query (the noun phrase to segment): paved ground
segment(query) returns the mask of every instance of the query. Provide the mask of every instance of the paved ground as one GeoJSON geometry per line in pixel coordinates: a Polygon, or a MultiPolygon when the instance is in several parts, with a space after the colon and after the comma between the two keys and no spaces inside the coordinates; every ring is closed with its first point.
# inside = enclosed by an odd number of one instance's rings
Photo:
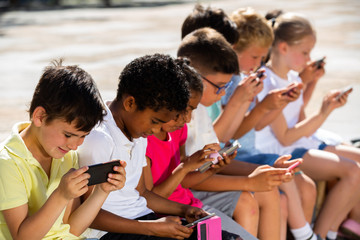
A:
{"type": "MultiPolygon", "coordinates": [[[[158,52],[175,55],[180,39],[180,28],[183,20],[192,10],[195,2],[189,2],[166,4],[166,2],[132,2],[113,8],[88,8],[45,11],[20,11],[8,12],[0,15],[0,140],[4,139],[9,133],[12,125],[16,122],[28,119],[26,111],[35,86],[43,69],[52,59],[64,57],[67,64],[78,64],[90,73],[96,81],[105,99],[112,98],[115,94],[117,79],[123,67],[135,57],[158,52]]],[[[275,8],[280,8],[286,11],[295,11],[308,15],[318,32],[318,41],[313,53],[314,58],[327,55],[326,74],[319,84],[309,106],[308,112],[316,111],[320,105],[322,97],[328,90],[343,87],[350,84],[355,88],[346,106],[333,112],[323,127],[340,134],[347,140],[360,136],[360,28],[360,0],[304,0],[300,1],[278,0],[267,1],[261,0],[225,1],[210,1],[203,3],[222,8],[228,13],[240,7],[251,6],[262,13],[275,8]]]]}

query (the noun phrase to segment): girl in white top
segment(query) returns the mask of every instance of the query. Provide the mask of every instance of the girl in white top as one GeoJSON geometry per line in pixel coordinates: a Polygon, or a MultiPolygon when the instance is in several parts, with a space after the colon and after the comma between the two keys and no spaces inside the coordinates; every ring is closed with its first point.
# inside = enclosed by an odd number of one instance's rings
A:
{"type": "MultiPolygon", "coordinates": [[[[315,180],[338,180],[334,187],[328,193],[322,208],[315,223],[314,232],[327,239],[335,239],[339,226],[350,211],[360,201],[360,187],[358,183],[360,179],[360,171],[359,164],[355,161],[360,161],[360,150],[353,147],[343,145],[333,146],[328,146],[310,137],[319,128],[333,110],[344,105],[347,99],[347,94],[338,99],[339,91],[332,91],[325,96],[320,110],[309,117],[305,117],[302,96],[296,101],[288,104],[277,118],[268,127],[256,133],[256,147],[265,152],[282,154],[303,152],[303,162],[300,167],[305,173],[315,180]]],[[[287,13],[277,19],[274,28],[275,39],[273,45],[269,63],[266,70],[267,77],[264,81],[264,89],[258,96],[260,101],[265,97],[267,92],[273,89],[285,86],[293,82],[301,81],[296,72],[301,72],[310,60],[310,53],[316,42],[315,32],[308,21],[297,14],[287,13]]]]}

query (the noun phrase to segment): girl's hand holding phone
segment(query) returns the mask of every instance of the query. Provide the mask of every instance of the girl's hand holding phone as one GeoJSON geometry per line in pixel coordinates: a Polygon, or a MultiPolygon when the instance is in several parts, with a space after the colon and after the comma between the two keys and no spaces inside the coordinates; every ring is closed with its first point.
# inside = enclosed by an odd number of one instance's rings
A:
{"type": "Polygon", "coordinates": [[[334,109],[344,106],[346,104],[348,95],[349,95],[352,90],[352,88],[347,88],[349,89],[344,89],[348,91],[340,90],[333,90],[328,93],[323,99],[322,105],[320,110],[320,114],[321,113],[325,115],[329,115],[334,109]]]}
{"type": "Polygon", "coordinates": [[[199,150],[193,154],[189,157],[186,158],[183,163],[183,168],[187,168],[189,172],[197,169],[205,163],[208,162],[215,160],[209,156],[212,154],[214,154],[218,152],[216,151],[220,149],[220,147],[218,143],[211,143],[213,144],[208,144],[203,147],[203,149],[199,150]]]}
{"type": "Polygon", "coordinates": [[[325,73],[325,69],[324,67],[326,63],[325,62],[325,57],[321,59],[308,62],[306,66],[303,70],[299,75],[305,85],[309,84],[311,82],[315,82],[319,80],[325,73]]]}
{"type": "Polygon", "coordinates": [[[303,87],[303,83],[292,83],[286,88],[287,90],[282,95],[290,102],[297,100],[301,93],[301,91],[303,87]]]}

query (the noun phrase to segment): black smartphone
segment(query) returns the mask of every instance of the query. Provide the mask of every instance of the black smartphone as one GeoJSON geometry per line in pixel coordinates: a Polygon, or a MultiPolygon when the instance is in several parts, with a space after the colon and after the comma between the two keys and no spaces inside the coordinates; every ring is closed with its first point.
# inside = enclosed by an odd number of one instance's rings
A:
{"type": "Polygon", "coordinates": [[[210,218],[216,215],[214,214],[216,213],[210,213],[210,214],[193,222],[191,223],[186,224],[185,227],[192,228],[195,226],[196,226],[196,224],[200,222],[210,218]]]}
{"type": "Polygon", "coordinates": [[[325,57],[324,57],[320,59],[315,62],[315,65],[317,69],[320,69],[322,66],[323,61],[324,63],[325,57]]]}
{"type": "Polygon", "coordinates": [[[90,175],[88,186],[94,185],[108,181],[107,180],[109,172],[110,173],[117,173],[113,170],[114,166],[120,166],[120,160],[115,160],[117,161],[112,161],[98,164],[90,165],[88,170],[85,172],[87,173],[91,174],[90,175]]]}

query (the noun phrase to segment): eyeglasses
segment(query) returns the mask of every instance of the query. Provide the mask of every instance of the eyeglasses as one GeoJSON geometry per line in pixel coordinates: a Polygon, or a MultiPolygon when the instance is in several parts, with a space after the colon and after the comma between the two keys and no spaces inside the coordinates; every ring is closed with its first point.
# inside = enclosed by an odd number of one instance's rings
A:
{"type": "Polygon", "coordinates": [[[201,77],[213,86],[218,89],[216,93],[216,94],[220,94],[223,90],[225,90],[232,85],[232,81],[230,81],[223,86],[221,87],[215,84],[211,81],[205,77],[201,75],[201,77]]]}

